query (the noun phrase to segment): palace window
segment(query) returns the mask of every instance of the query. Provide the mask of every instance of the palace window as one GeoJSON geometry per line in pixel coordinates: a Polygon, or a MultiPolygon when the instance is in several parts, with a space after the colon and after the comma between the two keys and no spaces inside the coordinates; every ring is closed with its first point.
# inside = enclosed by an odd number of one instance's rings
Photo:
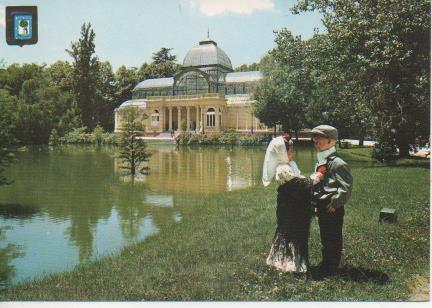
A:
{"type": "Polygon", "coordinates": [[[176,82],[175,87],[175,95],[192,95],[205,93],[209,93],[209,83],[204,76],[206,73],[195,71],[189,71],[180,76],[176,82]]]}
{"type": "Polygon", "coordinates": [[[151,122],[152,126],[160,125],[159,124],[159,114],[158,110],[155,110],[153,114],[151,116],[151,122]]]}
{"type": "Polygon", "coordinates": [[[211,108],[210,107],[207,111],[206,116],[206,121],[207,127],[214,127],[215,125],[216,114],[215,113],[215,109],[211,108]]]}

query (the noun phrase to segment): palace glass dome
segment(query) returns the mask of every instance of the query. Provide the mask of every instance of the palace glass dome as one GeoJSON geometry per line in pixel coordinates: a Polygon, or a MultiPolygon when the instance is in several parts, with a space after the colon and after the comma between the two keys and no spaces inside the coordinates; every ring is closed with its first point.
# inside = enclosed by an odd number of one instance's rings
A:
{"type": "Polygon", "coordinates": [[[207,38],[201,41],[200,41],[198,46],[196,46],[189,50],[184,59],[183,64],[184,67],[197,67],[216,66],[221,66],[229,71],[233,70],[231,62],[228,56],[222,49],[217,46],[217,43],[209,38],[207,38]]]}

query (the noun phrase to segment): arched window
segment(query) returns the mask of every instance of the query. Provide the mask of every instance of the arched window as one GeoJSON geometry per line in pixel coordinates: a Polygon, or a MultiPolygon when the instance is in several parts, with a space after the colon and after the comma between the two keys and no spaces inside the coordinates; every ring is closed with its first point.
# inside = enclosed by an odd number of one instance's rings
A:
{"type": "Polygon", "coordinates": [[[152,113],[151,118],[151,125],[155,126],[158,125],[159,125],[159,114],[158,110],[156,110],[152,113]]]}
{"type": "Polygon", "coordinates": [[[206,117],[206,121],[207,127],[214,127],[215,125],[215,119],[216,117],[215,110],[214,108],[210,108],[207,110],[206,117]]]}
{"type": "Polygon", "coordinates": [[[194,70],[190,70],[192,71],[187,71],[180,76],[178,78],[175,83],[175,95],[193,95],[205,93],[209,93],[209,83],[205,76],[207,76],[206,73],[194,70]]]}

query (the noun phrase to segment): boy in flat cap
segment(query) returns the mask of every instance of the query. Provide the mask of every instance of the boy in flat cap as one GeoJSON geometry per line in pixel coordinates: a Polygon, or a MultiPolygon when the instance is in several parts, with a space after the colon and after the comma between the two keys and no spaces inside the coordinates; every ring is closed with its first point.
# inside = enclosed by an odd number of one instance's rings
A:
{"type": "Polygon", "coordinates": [[[340,263],[342,251],[342,231],[344,211],[344,206],[348,201],[352,192],[353,179],[349,168],[346,162],[337,156],[335,147],[338,137],[338,132],[336,128],[328,125],[319,125],[312,130],[314,144],[317,151],[317,156],[318,162],[315,170],[324,171],[324,180],[314,187],[314,202],[316,206],[322,246],[322,261],[319,267],[320,272],[325,276],[336,274],[340,263]]]}

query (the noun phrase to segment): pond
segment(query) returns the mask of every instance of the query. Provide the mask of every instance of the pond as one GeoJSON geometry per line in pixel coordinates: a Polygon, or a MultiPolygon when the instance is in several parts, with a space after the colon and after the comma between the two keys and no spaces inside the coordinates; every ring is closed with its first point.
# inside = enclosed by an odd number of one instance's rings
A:
{"type": "MultiPolygon", "coordinates": [[[[163,232],[163,226],[181,221],[188,206],[188,198],[200,196],[216,198],[229,191],[261,185],[261,176],[265,147],[236,147],[232,148],[204,147],[177,148],[171,145],[152,145],[148,148],[153,154],[149,163],[150,171],[149,175],[141,175],[133,180],[128,176],[122,176],[123,171],[117,158],[117,149],[110,147],[68,146],[52,149],[45,147],[35,147],[17,154],[18,161],[7,170],[5,175],[14,181],[12,185],[0,187],[0,285],[4,287],[31,278],[71,269],[78,264],[93,260],[98,257],[119,251],[122,247],[144,239],[157,232],[163,232]]],[[[312,147],[297,147],[297,163],[304,174],[309,174],[313,168],[314,153],[312,147]]],[[[186,219],[194,219],[189,214],[186,219]]]]}

